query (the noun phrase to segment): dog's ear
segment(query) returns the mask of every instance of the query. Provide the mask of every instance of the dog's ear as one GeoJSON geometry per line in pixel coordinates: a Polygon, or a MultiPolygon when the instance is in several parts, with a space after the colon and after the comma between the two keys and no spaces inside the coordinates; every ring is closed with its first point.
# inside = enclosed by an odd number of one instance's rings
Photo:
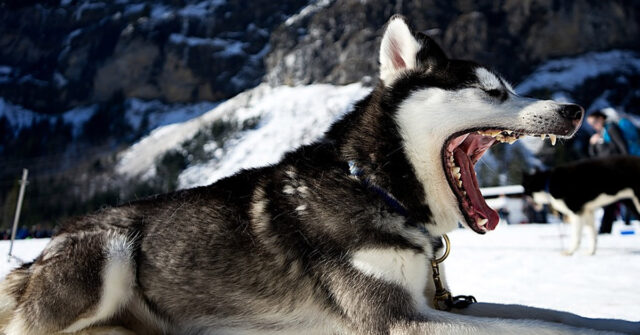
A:
{"type": "Polygon", "coordinates": [[[416,36],[421,46],[416,58],[419,66],[423,67],[427,71],[443,65],[447,62],[448,58],[445,53],[437,43],[431,37],[424,33],[420,32],[416,36]]]}
{"type": "Polygon", "coordinates": [[[403,17],[399,15],[394,15],[387,24],[386,29],[381,42],[379,59],[380,63],[380,77],[386,85],[391,85],[400,73],[406,70],[416,68],[416,56],[420,49],[420,44],[413,35],[410,30],[403,17]]]}

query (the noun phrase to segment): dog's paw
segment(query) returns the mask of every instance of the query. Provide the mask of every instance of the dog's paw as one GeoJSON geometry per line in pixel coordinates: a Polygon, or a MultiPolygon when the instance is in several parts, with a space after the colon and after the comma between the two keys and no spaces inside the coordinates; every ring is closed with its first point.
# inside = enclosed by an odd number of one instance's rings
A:
{"type": "Polygon", "coordinates": [[[565,250],[564,250],[560,253],[564,256],[571,256],[575,253],[573,251],[565,250]]]}

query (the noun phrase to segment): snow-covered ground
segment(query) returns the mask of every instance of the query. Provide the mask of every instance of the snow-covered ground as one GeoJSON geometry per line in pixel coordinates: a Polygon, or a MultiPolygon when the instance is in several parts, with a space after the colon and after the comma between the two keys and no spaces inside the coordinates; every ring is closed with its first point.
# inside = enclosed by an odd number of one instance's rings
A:
{"type": "MultiPolygon", "coordinates": [[[[496,230],[481,236],[469,230],[457,230],[449,235],[452,245],[450,257],[445,261],[447,279],[454,295],[474,295],[479,301],[528,305],[538,307],[569,311],[576,314],[589,317],[618,318],[640,322],[640,225],[634,225],[634,235],[620,235],[620,229],[630,230],[621,223],[616,223],[612,235],[599,235],[596,256],[590,256],[580,253],[570,257],[561,255],[561,250],[567,246],[570,232],[569,226],[562,224],[530,225],[505,225],[501,223],[496,230]]],[[[583,246],[587,241],[583,238],[583,246]]]]}
{"type": "MultiPolygon", "coordinates": [[[[447,279],[453,294],[472,294],[480,301],[489,302],[523,304],[538,307],[564,310],[588,317],[617,318],[640,321],[640,236],[640,226],[636,222],[633,235],[621,235],[619,231],[628,227],[616,223],[613,234],[598,237],[599,247],[595,257],[580,254],[569,257],[560,254],[563,245],[567,243],[568,227],[558,224],[536,225],[500,225],[495,231],[481,236],[463,228],[450,234],[452,245],[451,254],[445,262],[447,279]]],[[[13,253],[25,262],[33,259],[45,246],[47,239],[17,241],[13,253]]],[[[0,277],[4,277],[19,262],[7,260],[9,242],[0,240],[0,277]]]]}

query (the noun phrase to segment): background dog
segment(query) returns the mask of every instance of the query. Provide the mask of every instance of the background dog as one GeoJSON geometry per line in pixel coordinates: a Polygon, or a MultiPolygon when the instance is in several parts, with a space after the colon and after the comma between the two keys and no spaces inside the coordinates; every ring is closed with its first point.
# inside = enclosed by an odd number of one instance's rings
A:
{"type": "Polygon", "coordinates": [[[549,204],[557,211],[568,217],[572,227],[570,247],[563,252],[571,256],[579,247],[582,236],[582,228],[586,228],[590,241],[588,248],[588,254],[595,254],[597,242],[597,234],[594,215],[595,210],[623,199],[629,199],[632,205],[628,209],[636,213],[640,210],[640,203],[637,196],[640,191],[640,182],[638,178],[640,171],[640,158],[631,156],[621,156],[608,158],[585,160],[561,166],[545,171],[538,171],[531,174],[525,174],[523,178],[523,185],[525,189],[525,194],[532,196],[535,201],[541,204],[549,204]]]}

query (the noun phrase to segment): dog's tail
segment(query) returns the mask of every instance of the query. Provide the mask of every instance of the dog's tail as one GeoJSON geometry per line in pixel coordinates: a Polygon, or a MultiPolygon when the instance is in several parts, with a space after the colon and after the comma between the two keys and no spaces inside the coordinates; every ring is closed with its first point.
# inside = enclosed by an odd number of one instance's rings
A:
{"type": "Polygon", "coordinates": [[[5,277],[5,279],[0,282],[0,329],[4,329],[12,317],[14,312],[17,307],[18,301],[27,287],[30,276],[31,266],[34,263],[25,263],[20,267],[15,269],[5,277]]]}

